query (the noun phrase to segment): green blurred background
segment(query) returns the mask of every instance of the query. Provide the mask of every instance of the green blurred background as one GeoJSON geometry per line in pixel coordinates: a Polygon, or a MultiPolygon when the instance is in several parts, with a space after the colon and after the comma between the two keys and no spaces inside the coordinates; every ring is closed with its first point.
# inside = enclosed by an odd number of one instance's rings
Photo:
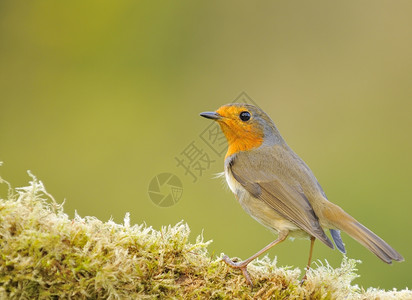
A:
{"type": "MultiPolygon", "coordinates": [[[[25,170],[32,170],[59,202],[66,199],[65,208],[68,214],[92,215],[104,220],[112,219],[121,223],[126,212],[131,212],[132,223],[146,223],[157,228],[183,219],[189,223],[194,237],[203,231],[205,239],[214,239],[210,251],[246,258],[273,240],[274,236],[245,213],[219,179],[213,179],[214,174],[223,170],[223,157],[209,151],[199,136],[211,122],[199,117],[198,112],[217,109],[221,105],[232,101],[244,91],[270,115],[291,147],[309,164],[330,198],[385,239],[405,257],[406,262],[388,266],[344,234],[349,257],[360,259],[358,284],[386,288],[411,286],[411,237],[412,107],[412,1],[224,1],[69,1],[0,1],[0,161],[4,161],[0,174],[15,186],[25,186],[29,179],[25,170]],[[162,172],[172,172],[180,178],[184,187],[183,198],[173,207],[161,208],[151,202],[147,192],[150,179],[162,172]],[[176,159],[192,141],[215,161],[196,182],[176,165],[176,159]]],[[[269,252],[271,259],[277,254],[279,265],[305,266],[309,248],[309,241],[297,240],[283,243],[269,252]]],[[[338,266],[343,256],[318,242],[315,246],[314,259],[328,260],[333,266],[338,266]]]]}

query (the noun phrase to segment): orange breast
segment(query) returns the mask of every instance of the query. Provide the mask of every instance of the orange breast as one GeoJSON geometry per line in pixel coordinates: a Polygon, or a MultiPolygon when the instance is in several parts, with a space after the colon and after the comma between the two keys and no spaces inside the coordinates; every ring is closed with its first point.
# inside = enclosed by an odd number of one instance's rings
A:
{"type": "Polygon", "coordinates": [[[220,126],[228,141],[229,146],[225,158],[229,157],[231,155],[240,151],[247,151],[260,146],[263,142],[263,134],[260,129],[255,127],[251,125],[241,124],[234,120],[226,120],[223,122],[219,122],[220,126]]]}

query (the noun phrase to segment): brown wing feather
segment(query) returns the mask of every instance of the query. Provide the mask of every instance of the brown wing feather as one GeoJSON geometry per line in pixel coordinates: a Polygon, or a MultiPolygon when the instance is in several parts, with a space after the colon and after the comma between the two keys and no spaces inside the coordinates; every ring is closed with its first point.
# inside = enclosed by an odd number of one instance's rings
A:
{"type": "Polygon", "coordinates": [[[234,177],[245,189],[255,197],[261,199],[271,207],[279,214],[296,225],[309,234],[317,238],[331,248],[335,248],[324,232],[312,207],[304,193],[299,191],[280,179],[274,174],[264,174],[258,169],[260,165],[250,161],[245,155],[238,153],[229,166],[234,177]]]}

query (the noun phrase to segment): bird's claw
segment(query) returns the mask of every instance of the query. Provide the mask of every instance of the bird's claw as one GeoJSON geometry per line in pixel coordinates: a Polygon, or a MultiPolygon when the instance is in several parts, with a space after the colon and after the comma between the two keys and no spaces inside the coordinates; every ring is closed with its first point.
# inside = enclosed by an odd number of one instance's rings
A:
{"type": "Polygon", "coordinates": [[[224,255],[222,259],[227,265],[233,268],[241,270],[245,278],[247,283],[249,284],[251,288],[253,288],[253,284],[251,280],[251,278],[247,270],[247,268],[248,262],[240,261],[242,262],[234,262],[226,255],[224,255]]]}

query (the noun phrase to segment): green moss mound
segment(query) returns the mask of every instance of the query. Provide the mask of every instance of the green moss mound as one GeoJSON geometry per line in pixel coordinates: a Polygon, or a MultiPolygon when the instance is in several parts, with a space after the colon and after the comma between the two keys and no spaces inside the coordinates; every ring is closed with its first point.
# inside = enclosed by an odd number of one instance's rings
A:
{"type": "Polygon", "coordinates": [[[275,266],[277,261],[271,261],[266,257],[250,264],[249,269],[254,282],[254,289],[248,287],[241,273],[226,266],[219,257],[213,258],[207,251],[208,242],[203,241],[202,236],[198,236],[195,243],[189,242],[190,227],[182,222],[172,226],[165,226],[159,232],[148,225],[130,225],[128,213],[123,224],[117,224],[112,221],[103,222],[93,217],[82,218],[77,215],[72,220],[63,212],[63,205],[57,203],[46,191],[43,184],[32,175],[30,186],[14,189],[6,182],[0,178],[1,183],[9,185],[7,199],[0,199],[0,299],[99,299],[123,299],[127,298],[140,299],[229,299],[233,298],[254,299],[412,299],[412,292],[408,290],[398,291],[385,291],[371,288],[366,291],[350,283],[356,276],[356,261],[344,258],[340,267],[335,270],[327,264],[320,264],[308,273],[308,279],[304,285],[299,286],[300,270],[275,266]]]}

